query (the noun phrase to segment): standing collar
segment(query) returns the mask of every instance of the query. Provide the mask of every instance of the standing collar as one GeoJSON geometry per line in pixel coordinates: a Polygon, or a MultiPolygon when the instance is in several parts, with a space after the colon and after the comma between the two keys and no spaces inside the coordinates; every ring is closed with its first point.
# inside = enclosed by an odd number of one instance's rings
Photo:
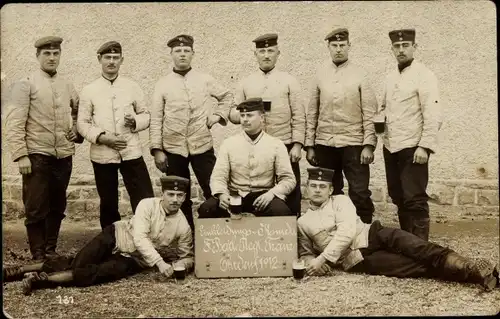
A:
{"type": "Polygon", "coordinates": [[[404,63],[400,64],[398,64],[398,69],[401,74],[404,70],[412,65],[415,59],[412,59],[404,63]]]}
{"type": "Polygon", "coordinates": [[[331,60],[331,64],[335,69],[339,69],[344,68],[349,64],[349,60],[347,60],[339,65],[337,66],[331,59],[330,62],[331,60]]]}
{"type": "Polygon", "coordinates": [[[264,75],[267,75],[273,73],[273,72],[276,68],[276,66],[274,66],[271,70],[267,71],[262,70],[259,66],[259,68],[260,72],[264,75]]]}
{"type": "Polygon", "coordinates": [[[111,84],[112,84],[118,79],[119,75],[118,73],[117,76],[113,79],[111,79],[111,80],[107,78],[101,73],[101,77],[105,80],[111,84]]]}
{"type": "Polygon", "coordinates": [[[254,139],[256,140],[252,140],[244,130],[241,132],[245,139],[246,140],[250,143],[253,144],[257,144],[262,138],[264,134],[264,130],[262,130],[260,134],[254,139]]]}

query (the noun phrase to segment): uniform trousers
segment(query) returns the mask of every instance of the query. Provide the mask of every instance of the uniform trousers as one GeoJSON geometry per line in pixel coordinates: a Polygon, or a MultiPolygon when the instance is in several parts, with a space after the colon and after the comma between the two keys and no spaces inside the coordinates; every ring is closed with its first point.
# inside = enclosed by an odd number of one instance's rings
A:
{"type": "Polygon", "coordinates": [[[69,182],[72,169],[72,156],[59,159],[53,156],[38,154],[30,154],[29,158],[31,162],[31,174],[26,174],[22,175],[22,197],[25,210],[25,225],[27,229],[28,239],[31,253],[34,259],[42,259],[47,251],[55,251],[58,236],[61,222],[65,215],[65,211],[67,202],[66,197],[66,192],[69,182]]]}
{"type": "Polygon", "coordinates": [[[151,181],[147,167],[142,156],[136,159],[123,161],[119,163],[100,164],[92,161],[97,189],[100,199],[100,223],[102,229],[121,219],[119,209],[118,169],[121,172],[125,186],[129,195],[133,214],[137,206],[142,199],[147,198],[154,197],[154,194],[151,181]]]}
{"type": "Polygon", "coordinates": [[[442,271],[446,258],[453,250],[422,239],[410,233],[400,229],[385,227],[381,225],[379,221],[374,221],[370,228],[369,232],[368,247],[360,249],[362,255],[364,260],[357,264],[348,271],[353,272],[361,272],[376,275],[381,275],[399,277],[421,277],[450,279],[450,276],[442,271]]]}
{"type": "Polygon", "coordinates": [[[348,194],[356,208],[356,212],[364,223],[371,223],[374,211],[374,206],[371,197],[371,192],[369,189],[370,169],[368,164],[361,164],[360,159],[363,146],[359,145],[353,146],[337,147],[333,147],[321,145],[316,145],[315,148],[317,161],[319,166],[335,170],[333,181],[334,189],[334,194],[339,192],[343,187],[342,170],[343,170],[349,185],[348,194]]]}
{"type": "MultiPolygon", "coordinates": [[[[295,215],[284,201],[277,197],[274,197],[270,204],[262,211],[255,211],[253,207],[253,201],[261,195],[268,191],[260,191],[258,192],[251,192],[242,198],[242,212],[251,213],[258,217],[267,216],[286,216],[295,215]]],[[[219,206],[219,198],[211,197],[202,204],[198,210],[199,218],[221,218],[230,217],[230,213],[219,206]]]]}
{"type": "MultiPolygon", "coordinates": [[[[212,197],[210,186],[210,179],[216,160],[213,147],[211,149],[203,153],[186,157],[174,153],[166,152],[168,164],[166,175],[175,175],[189,179],[190,177],[189,165],[190,163],[206,200],[212,197]]],[[[191,195],[191,187],[188,187],[185,200],[181,206],[181,210],[184,214],[190,226],[192,231],[194,231],[194,226],[191,195]]]]}

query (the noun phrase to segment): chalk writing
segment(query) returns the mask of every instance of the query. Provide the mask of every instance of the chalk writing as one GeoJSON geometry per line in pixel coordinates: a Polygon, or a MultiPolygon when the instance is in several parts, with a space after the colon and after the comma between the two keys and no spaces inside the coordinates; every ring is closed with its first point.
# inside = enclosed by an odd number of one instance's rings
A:
{"type": "Polygon", "coordinates": [[[197,220],[196,235],[195,270],[198,277],[226,277],[249,276],[276,276],[291,275],[291,262],[297,255],[297,242],[296,219],[292,216],[286,217],[253,217],[235,221],[226,219],[207,219],[197,220]]]}

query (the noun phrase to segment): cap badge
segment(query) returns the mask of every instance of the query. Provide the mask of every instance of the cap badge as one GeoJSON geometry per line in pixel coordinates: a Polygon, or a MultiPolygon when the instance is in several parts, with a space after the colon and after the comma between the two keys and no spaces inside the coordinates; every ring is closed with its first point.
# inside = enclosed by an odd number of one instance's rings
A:
{"type": "Polygon", "coordinates": [[[177,185],[175,188],[174,186],[174,190],[178,190],[178,189],[177,185]]]}
{"type": "Polygon", "coordinates": [[[402,32],[399,32],[398,35],[401,36],[402,36],[402,32]]]}
{"type": "Polygon", "coordinates": [[[404,39],[401,37],[398,39],[401,41],[404,39]]]}
{"type": "Polygon", "coordinates": [[[319,175],[321,176],[322,175],[322,171],[319,171],[318,174],[319,175]]]}
{"type": "Polygon", "coordinates": [[[180,41],[184,41],[184,38],[183,37],[179,37],[178,40],[180,41]]]}
{"type": "Polygon", "coordinates": [[[340,34],[337,34],[336,36],[337,40],[340,40],[340,34]]]}
{"type": "Polygon", "coordinates": [[[321,175],[320,177],[319,175],[318,180],[322,180],[321,175]]]}

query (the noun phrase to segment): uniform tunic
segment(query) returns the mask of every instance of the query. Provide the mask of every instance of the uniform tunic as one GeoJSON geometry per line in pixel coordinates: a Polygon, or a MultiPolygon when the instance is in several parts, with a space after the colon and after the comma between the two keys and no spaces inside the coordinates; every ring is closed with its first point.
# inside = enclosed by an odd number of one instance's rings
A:
{"type": "Polygon", "coordinates": [[[284,144],[297,143],[304,145],[305,139],[305,107],[303,103],[300,85],[296,78],[289,74],[279,70],[274,69],[266,73],[261,70],[257,71],[241,81],[235,93],[235,104],[237,105],[249,98],[259,97],[266,101],[271,101],[271,112],[266,112],[265,123],[265,132],[282,140],[284,144]]]}
{"type": "Polygon", "coordinates": [[[286,148],[282,141],[275,137],[263,132],[254,140],[251,140],[245,132],[241,132],[224,140],[220,147],[215,166],[212,173],[210,185],[213,194],[225,194],[229,195],[230,191],[236,191],[243,197],[252,192],[267,190],[271,191],[279,198],[283,200],[294,188],[296,183],[286,148]]]}

